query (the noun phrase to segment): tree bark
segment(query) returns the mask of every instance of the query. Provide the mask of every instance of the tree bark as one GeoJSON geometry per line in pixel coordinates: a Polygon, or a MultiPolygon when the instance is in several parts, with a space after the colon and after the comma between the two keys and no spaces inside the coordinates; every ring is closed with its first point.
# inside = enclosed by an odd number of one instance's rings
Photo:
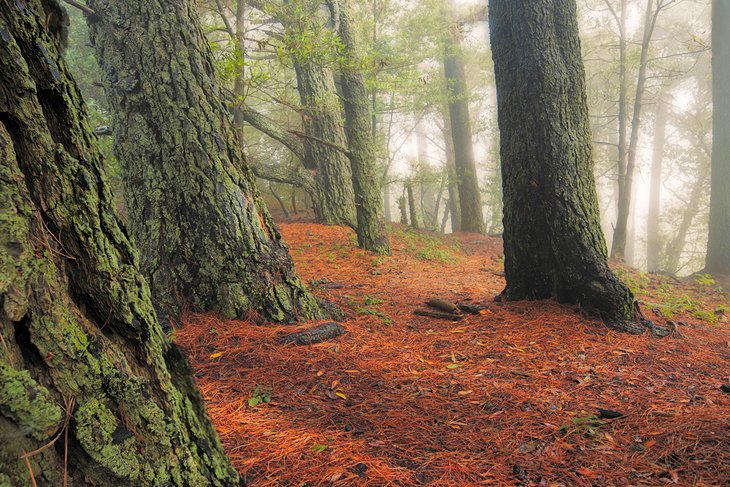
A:
{"type": "Polygon", "coordinates": [[[713,141],[711,183],[710,218],[707,254],[705,266],[705,272],[730,275],[730,193],[728,189],[730,185],[730,15],[730,6],[727,0],[714,0],[712,13],[713,87],[713,141]]]}
{"type": "Polygon", "coordinates": [[[336,92],[333,75],[329,68],[314,61],[307,59],[300,54],[293,53],[295,60],[294,65],[297,78],[297,86],[302,107],[302,117],[305,134],[314,138],[304,138],[305,159],[313,162],[316,168],[317,198],[319,207],[316,211],[320,222],[326,224],[347,225],[355,228],[356,216],[351,167],[347,155],[333,147],[318,142],[314,139],[325,140],[341,147],[347,146],[341,115],[341,107],[336,92]]]}
{"type": "Polygon", "coordinates": [[[444,125],[443,133],[444,135],[445,157],[448,174],[448,187],[451,228],[451,232],[460,232],[461,228],[460,207],[459,203],[457,178],[454,160],[453,139],[451,132],[451,127],[450,118],[448,114],[448,108],[443,115],[444,125]]]}
{"type": "Polygon", "coordinates": [[[580,304],[583,308],[602,317],[608,326],[622,331],[641,332],[632,293],[607,266],[607,249],[600,227],[597,195],[593,175],[592,147],[585,88],[585,77],[580,48],[575,0],[492,0],[489,5],[491,38],[497,89],[504,199],[504,234],[506,287],[501,297],[508,300],[556,298],[560,302],[580,304]]]}
{"type": "Polygon", "coordinates": [[[346,121],[346,131],[349,144],[353,186],[354,190],[357,216],[357,226],[356,231],[360,248],[387,255],[390,251],[387,234],[383,218],[383,204],[378,183],[374,146],[369,108],[369,102],[360,67],[360,59],[357,49],[349,0],[331,0],[338,5],[339,17],[335,23],[339,27],[338,31],[344,47],[343,58],[341,64],[341,81],[346,121]]]}
{"type": "Polygon", "coordinates": [[[476,165],[474,155],[469,107],[469,92],[467,87],[463,56],[461,52],[461,35],[457,25],[453,24],[447,37],[444,56],[444,70],[447,86],[449,115],[451,126],[451,133],[453,144],[455,172],[458,189],[458,200],[460,207],[460,231],[482,233],[486,232],[477,177],[476,165]]]}
{"type": "Polygon", "coordinates": [[[0,338],[0,484],[4,485],[207,486],[234,486],[240,482],[224,453],[182,352],[167,339],[155,317],[148,288],[137,264],[138,255],[114,209],[103,162],[79,92],[61,56],[58,41],[50,38],[49,18],[61,9],[56,0],[26,2],[0,0],[0,222],[0,338]]]}
{"type": "Polygon", "coordinates": [[[320,307],[294,272],[292,260],[255,187],[253,175],[244,158],[240,142],[227,111],[213,65],[212,56],[194,8],[190,2],[92,0],[89,4],[100,16],[89,20],[91,36],[105,79],[105,88],[115,121],[115,151],[122,164],[132,232],[142,252],[141,267],[150,284],[159,316],[173,320],[185,309],[217,312],[228,317],[246,317],[251,310],[277,322],[290,322],[301,316],[307,318],[319,316],[320,307]]]}

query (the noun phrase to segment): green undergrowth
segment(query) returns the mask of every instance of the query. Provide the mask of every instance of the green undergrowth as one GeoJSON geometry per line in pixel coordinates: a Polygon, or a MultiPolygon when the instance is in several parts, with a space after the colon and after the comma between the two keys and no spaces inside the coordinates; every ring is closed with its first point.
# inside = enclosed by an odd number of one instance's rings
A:
{"type": "Polygon", "coordinates": [[[451,264],[460,262],[464,258],[463,251],[456,241],[447,236],[444,236],[411,229],[407,227],[400,226],[392,229],[391,236],[392,239],[401,243],[406,252],[410,254],[418,260],[436,262],[451,264]]]}
{"type": "Polygon", "coordinates": [[[721,288],[711,276],[705,274],[693,276],[681,281],[669,276],[653,275],[632,269],[621,268],[616,271],[618,276],[628,285],[634,294],[638,297],[644,308],[668,320],[689,316],[714,326],[723,320],[730,309],[730,303],[727,292],[721,288]]]}

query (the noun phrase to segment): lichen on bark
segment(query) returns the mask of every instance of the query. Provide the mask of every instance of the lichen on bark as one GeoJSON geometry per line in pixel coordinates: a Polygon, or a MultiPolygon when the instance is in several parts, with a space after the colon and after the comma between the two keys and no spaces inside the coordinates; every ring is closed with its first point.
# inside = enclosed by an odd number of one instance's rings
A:
{"type": "Polygon", "coordinates": [[[137,253],[115,211],[94,134],[85,115],[83,102],[61,56],[58,42],[47,29],[49,9],[61,8],[55,0],[0,0],[0,249],[0,379],[0,481],[15,485],[31,485],[30,471],[22,457],[25,451],[37,484],[63,485],[65,469],[69,485],[235,485],[240,481],[224,453],[184,359],[162,331],[151,304],[149,289],[138,269],[137,253]]]}
{"type": "Polygon", "coordinates": [[[99,15],[89,19],[90,33],[104,77],[104,86],[113,116],[116,153],[122,167],[132,237],[141,250],[141,268],[149,283],[159,315],[165,320],[175,320],[184,310],[217,312],[227,317],[247,318],[252,311],[270,320],[286,322],[322,316],[319,305],[295,273],[292,260],[255,186],[253,175],[244,158],[242,145],[223,100],[220,83],[214,71],[212,55],[192,2],[126,1],[95,0],[88,3],[99,15]]]}

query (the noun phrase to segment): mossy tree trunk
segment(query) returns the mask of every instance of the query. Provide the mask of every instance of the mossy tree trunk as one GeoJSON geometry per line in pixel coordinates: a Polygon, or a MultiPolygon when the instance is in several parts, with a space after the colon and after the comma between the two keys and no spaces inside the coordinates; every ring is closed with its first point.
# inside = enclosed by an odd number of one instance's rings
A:
{"type": "Polygon", "coordinates": [[[244,159],[241,143],[226,109],[209,48],[194,7],[190,1],[166,2],[159,0],[93,0],[88,3],[99,14],[89,18],[91,36],[100,66],[105,74],[104,85],[114,118],[115,151],[122,164],[131,230],[142,255],[141,267],[149,282],[159,315],[172,320],[184,309],[218,312],[227,317],[245,317],[253,311],[272,321],[286,322],[319,315],[318,305],[295,274],[291,258],[254,185],[254,178],[244,159]]]}
{"type": "Polygon", "coordinates": [[[454,23],[450,28],[446,41],[444,57],[444,71],[447,85],[448,103],[455,171],[458,190],[459,214],[459,231],[482,233],[486,233],[480,194],[473,146],[471,124],[469,112],[469,91],[467,85],[463,55],[461,51],[461,34],[458,26],[454,23]]]}
{"type": "Polygon", "coordinates": [[[712,13],[713,89],[713,138],[709,235],[705,271],[710,273],[730,275],[730,192],[728,188],[730,184],[730,3],[726,0],[714,0],[712,13]]]}
{"type": "Polygon", "coordinates": [[[294,62],[297,79],[297,87],[300,97],[304,130],[307,137],[303,138],[306,159],[311,161],[316,169],[317,207],[318,220],[322,223],[355,226],[356,219],[355,202],[350,164],[347,154],[336,147],[346,148],[347,144],[341,112],[342,108],[337,95],[332,72],[328,67],[300,56],[294,62]],[[333,145],[328,145],[318,141],[327,141],[333,145]]]}
{"type": "Polygon", "coordinates": [[[350,151],[349,156],[351,162],[353,186],[355,197],[357,220],[356,230],[359,246],[364,249],[387,255],[390,251],[387,233],[383,219],[383,202],[380,195],[381,189],[378,183],[377,171],[368,95],[362,75],[349,0],[330,0],[331,4],[339,8],[332,8],[332,12],[338,12],[338,18],[334,20],[344,47],[343,59],[341,65],[341,82],[346,122],[346,132],[350,151]]]}
{"type": "Polygon", "coordinates": [[[508,300],[556,298],[561,302],[578,303],[585,309],[601,316],[610,327],[625,331],[640,332],[634,298],[630,290],[612,273],[607,264],[607,247],[600,227],[598,203],[592,169],[591,139],[585,89],[585,77],[581,56],[575,0],[492,0],[489,6],[491,39],[496,78],[504,192],[504,235],[506,287],[501,296],[508,300]]]}
{"type": "Polygon", "coordinates": [[[59,52],[59,44],[47,31],[60,9],[56,0],[0,0],[0,279],[0,485],[14,485],[107,485],[229,486],[238,484],[238,477],[225,456],[182,352],[165,337],[154,313],[147,284],[138,269],[137,254],[114,209],[102,161],[78,91],[59,52]],[[21,457],[25,452],[31,453],[27,464],[21,457]]]}

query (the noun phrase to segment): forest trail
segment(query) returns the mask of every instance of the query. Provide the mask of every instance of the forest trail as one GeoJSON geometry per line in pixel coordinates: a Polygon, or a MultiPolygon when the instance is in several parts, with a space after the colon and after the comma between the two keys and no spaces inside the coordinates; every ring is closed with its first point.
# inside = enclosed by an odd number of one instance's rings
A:
{"type": "MultiPolygon", "coordinates": [[[[503,286],[500,239],[471,234],[444,237],[392,226],[392,256],[378,257],[357,249],[354,233],[347,228],[285,222],[279,225],[300,273],[318,296],[335,302],[345,313],[346,336],[313,346],[277,345],[275,339],[297,327],[260,326],[203,315],[188,316],[186,327],[176,331],[176,341],[187,349],[211,417],[235,466],[253,485],[580,485],[730,485],[730,396],[719,387],[730,382],[730,327],[723,313],[729,302],[712,280],[679,284],[668,278],[647,277],[632,271],[619,272],[638,292],[647,316],[672,313],[679,334],[664,338],[619,334],[567,307],[549,301],[500,304],[491,301],[503,286]],[[488,310],[456,322],[412,315],[431,297],[488,304],[488,310]],[[598,419],[598,407],[626,414],[620,419],[598,419]]],[[[656,317],[657,324],[666,324],[666,317],[656,317]]]]}

